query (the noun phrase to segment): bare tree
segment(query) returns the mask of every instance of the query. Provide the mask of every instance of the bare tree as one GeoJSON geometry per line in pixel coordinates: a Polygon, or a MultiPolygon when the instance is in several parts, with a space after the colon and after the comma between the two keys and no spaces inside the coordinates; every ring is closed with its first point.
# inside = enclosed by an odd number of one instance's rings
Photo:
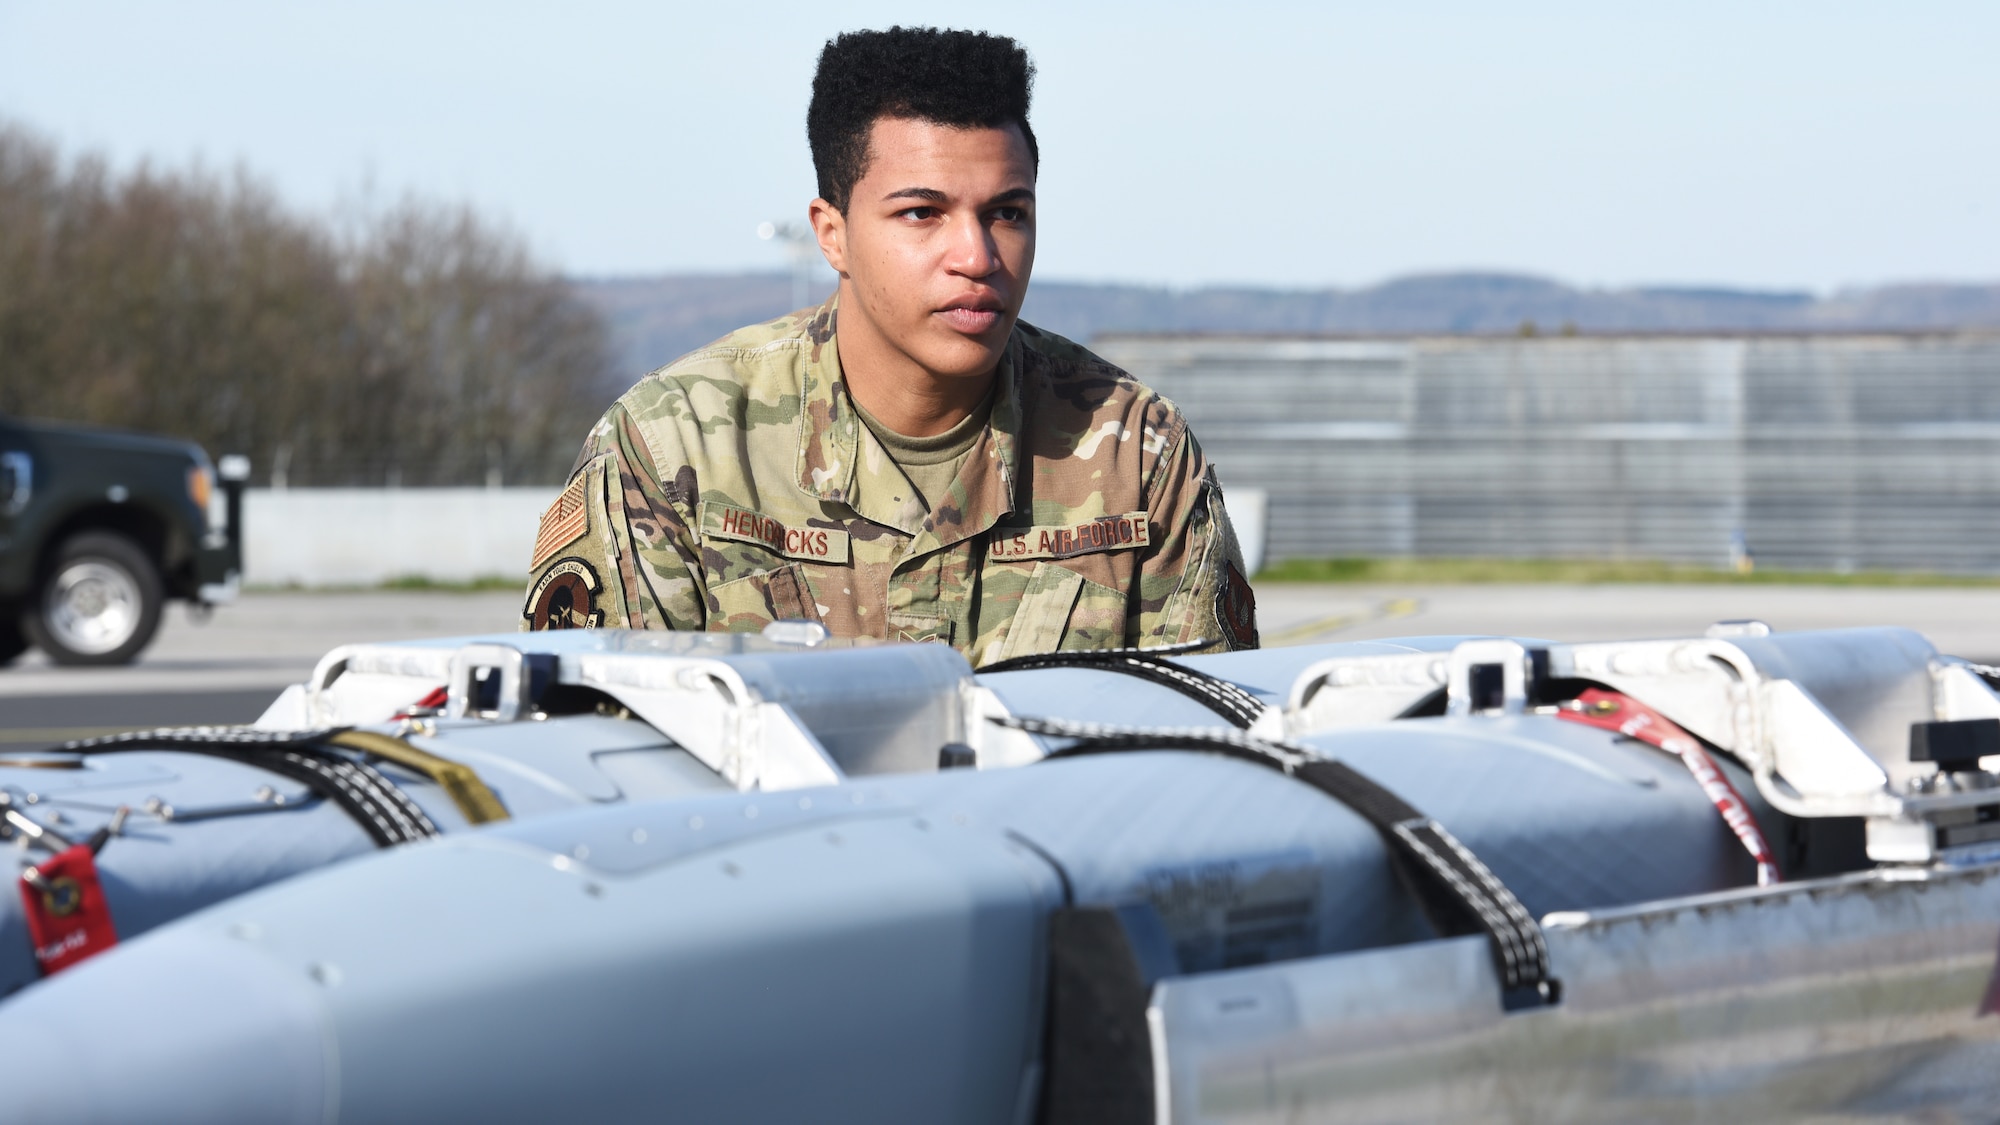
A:
{"type": "Polygon", "coordinates": [[[290,212],[255,178],[141,168],[120,176],[95,156],[64,163],[52,144],[0,122],[0,411],[168,432],[197,440],[212,450],[249,451],[265,467],[286,446],[293,484],[457,484],[500,478],[521,483],[560,480],[587,423],[603,408],[599,388],[608,361],[605,324],[511,235],[464,209],[410,201],[342,228],[290,212]]]}

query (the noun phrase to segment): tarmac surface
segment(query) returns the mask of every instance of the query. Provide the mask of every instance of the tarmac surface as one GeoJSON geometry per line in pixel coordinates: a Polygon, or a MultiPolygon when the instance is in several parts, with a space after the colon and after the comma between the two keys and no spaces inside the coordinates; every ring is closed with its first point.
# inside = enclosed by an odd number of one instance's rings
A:
{"type": "MultiPolygon", "coordinates": [[[[174,605],[154,644],[135,666],[106,669],[57,669],[35,653],[0,671],[0,750],[19,750],[78,738],[152,726],[236,723],[253,721],[285,685],[305,680],[322,654],[343,643],[514,631],[521,595],[394,591],[352,593],[252,592],[200,623],[174,605]]],[[[1782,630],[1897,624],[1924,633],[1945,653],[2000,664],[2000,589],[1731,586],[1457,586],[1263,585],[1258,590],[1261,628],[1266,645],[1443,634],[1503,635],[1558,640],[1595,640],[1697,635],[1714,620],[1756,618],[1782,630]]]]}

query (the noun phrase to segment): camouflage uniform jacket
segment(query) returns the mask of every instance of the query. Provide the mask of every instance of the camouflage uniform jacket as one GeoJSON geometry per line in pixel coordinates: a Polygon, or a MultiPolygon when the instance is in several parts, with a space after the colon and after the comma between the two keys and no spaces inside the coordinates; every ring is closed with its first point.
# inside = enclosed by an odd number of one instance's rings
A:
{"type": "Polygon", "coordinates": [[[951,643],[977,665],[1033,652],[1208,641],[1216,648],[1255,647],[1254,604],[1215,478],[1175,406],[1072,342],[1018,323],[1004,351],[991,416],[950,488],[929,511],[856,414],[845,390],[835,342],[836,301],[738,332],[648,375],[621,397],[590,433],[565,491],[541,519],[523,625],[530,629],[594,626],[753,631],[779,618],[821,621],[833,635],[951,643]]]}

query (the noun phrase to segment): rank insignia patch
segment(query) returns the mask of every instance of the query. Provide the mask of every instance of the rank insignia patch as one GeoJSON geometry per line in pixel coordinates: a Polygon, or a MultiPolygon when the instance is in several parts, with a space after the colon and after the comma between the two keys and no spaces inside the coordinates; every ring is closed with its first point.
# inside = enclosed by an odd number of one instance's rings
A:
{"type": "Polygon", "coordinates": [[[579,473],[544,513],[541,518],[530,569],[538,568],[558,551],[583,535],[589,529],[585,491],[585,474],[579,473]]]}
{"type": "Polygon", "coordinates": [[[594,604],[602,586],[596,571],[583,559],[572,556],[561,559],[544,572],[532,588],[522,615],[532,631],[599,627],[603,622],[603,613],[594,604]]]}
{"type": "Polygon", "coordinates": [[[1254,593],[1247,580],[1233,561],[1225,563],[1225,573],[1217,595],[1216,615],[1233,648],[1238,650],[1254,648],[1259,644],[1254,593]]]}

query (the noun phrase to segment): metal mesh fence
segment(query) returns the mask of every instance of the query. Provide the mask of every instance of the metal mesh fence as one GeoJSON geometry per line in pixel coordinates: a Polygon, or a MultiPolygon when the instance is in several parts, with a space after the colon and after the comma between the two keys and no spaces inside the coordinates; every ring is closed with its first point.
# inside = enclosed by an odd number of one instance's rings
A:
{"type": "Polygon", "coordinates": [[[1097,340],[1096,350],[1179,403],[1227,485],[1267,489],[1270,499],[1267,557],[1424,556],[1643,559],[1723,565],[1741,543],[1762,563],[1790,568],[2000,571],[2000,334],[1887,336],[1307,339],[1114,336],[1097,340]]]}

